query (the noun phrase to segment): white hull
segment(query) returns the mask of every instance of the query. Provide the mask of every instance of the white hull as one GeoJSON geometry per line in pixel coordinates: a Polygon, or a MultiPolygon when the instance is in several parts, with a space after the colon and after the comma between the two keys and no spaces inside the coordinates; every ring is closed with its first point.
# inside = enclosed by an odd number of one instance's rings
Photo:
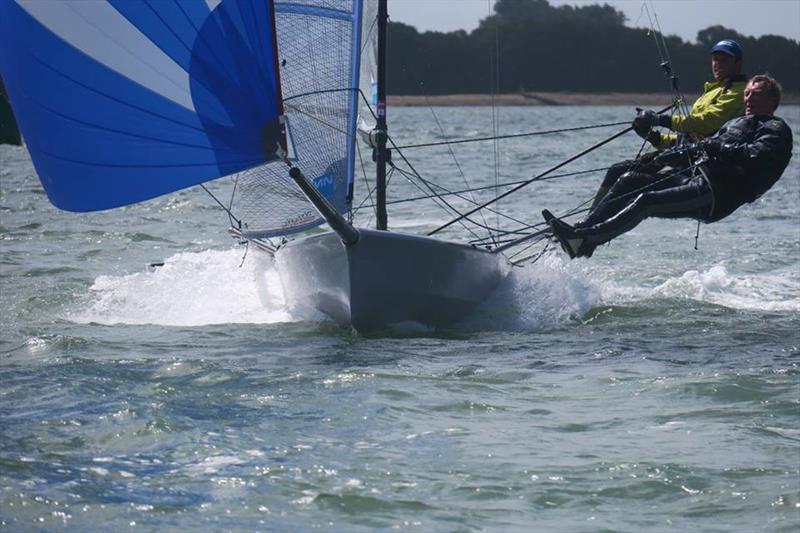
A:
{"type": "Polygon", "coordinates": [[[360,238],[354,245],[346,246],[336,233],[328,232],[310,236],[287,243],[278,250],[275,257],[288,303],[292,306],[312,306],[337,322],[351,325],[359,331],[367,331],[411,321],[433,327],[450,324],[464,317],[486,298],[505,276],[507,264],[502,256],[469,246],[423,237],[383,231],[359,229],[360,238]]]}

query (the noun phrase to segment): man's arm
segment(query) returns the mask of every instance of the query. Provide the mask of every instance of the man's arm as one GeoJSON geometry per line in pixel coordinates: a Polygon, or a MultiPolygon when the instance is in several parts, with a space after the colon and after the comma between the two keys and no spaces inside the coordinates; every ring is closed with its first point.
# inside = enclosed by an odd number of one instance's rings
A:
{"type": "Polygon", "coordinates": [[[673,115],[670,129],[675,131],[692,135],[696,138],[703,138],[716,132],[724,123],[733,118],[744,114],[743,95],[738,91],[729,90],[719,96],[709,103],[692,110],[689,115],[673,115]]]}
{"type": "Polygon", "coordinates": [[[771,119],[760,125],[751,143],[721,144],[719,151],[720,160],[738,165],[750,170],[757,170],[768,168],[791,151],[792,142],[791,133],[782,121],[771,119]]]}
{"type": "Polygon", "coordinates": [[[653,129],[647,139],[655,148],[666,149],[676,145],[680,134],[690,135],[693,139],[702,139],[718,131],[722,125],[730,119],[744,114],[744,109],[742,95],[736,91],[727,91],[709,103],[701,102],[694,106],[691,112],[687,115],[676,114],[671,116],[671,120],[662,120],[670,117],[662,116],[659,125],[666,127],[678,133],[661,133],[653,129]]]}
{"type": "MultiPolygon", "coordinates": [[[[743,173],[744,181],[739,185],[747,188],[743,191],[751,202],[769,190],[782,175],[790,160],[792,149],[792,134],[790,129],[782,120],[775,118],[770,118],[757,127],[751,143],[736,143],[722,144],[717,137],[704,141],[703,145],[716,144],[717,156],[712,155],[713,150],[706,146],[706,152],[723,165],[723,169],[728,166],[730,172],[736,172],[737,167],[743,173]]],[[[727,173],[723,170],[722,176],[727,173]]]]}

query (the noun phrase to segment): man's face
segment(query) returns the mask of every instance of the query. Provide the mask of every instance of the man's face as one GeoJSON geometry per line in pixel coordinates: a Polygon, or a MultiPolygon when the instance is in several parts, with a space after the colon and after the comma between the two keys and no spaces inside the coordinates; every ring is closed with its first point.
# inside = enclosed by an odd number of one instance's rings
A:
{"type": "Polygon", "coordinates": [[[711,65],[714,78],[717,81],[729,78],[739,73],[741,68],[741,60],[738,60],[734,57],[723,52],[713,52],[711,57],[712,57],[711,65]]]}
{"type": "Polygon", "coordinates": [[[770,115],[774,112],[776,105],[775,97],[770,94],[764,82],[754,83],[747,83],[744,94],[745,114],[752,115],[766,114],[770,115]]]}

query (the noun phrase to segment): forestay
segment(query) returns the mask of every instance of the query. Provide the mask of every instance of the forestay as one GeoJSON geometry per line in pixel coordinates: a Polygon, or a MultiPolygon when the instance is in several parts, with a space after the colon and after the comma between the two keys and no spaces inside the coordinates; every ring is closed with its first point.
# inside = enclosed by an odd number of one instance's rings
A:
{"type": "Polygon", "coordinates": [[[51,201],[60,208],[76,211],[106,209],[132,203],[260,165],[276,157],[280,108],[273,23],[272,3],[257,0],[193,1],[96,1],[88,2],[10,0],[0,2],[0,65],[22,132],[40,178],[51,201]]]}

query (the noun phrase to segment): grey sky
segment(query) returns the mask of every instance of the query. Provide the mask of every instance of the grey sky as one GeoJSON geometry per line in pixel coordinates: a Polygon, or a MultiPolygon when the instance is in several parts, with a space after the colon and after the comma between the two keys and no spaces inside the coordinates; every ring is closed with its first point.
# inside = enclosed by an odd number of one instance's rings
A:
{"type": "MultiPolygon", "coordinates": [[[[713,25],[722,25],[748,36],[760,36],[766,34],[776,34],[800,41],[800,0],[648,0],[648,6],[655,12],[663,32],[668,35],[677,35],[687,41],[694,42],[698,31],[713,25]]],[[[391,20],[411,25],[422,31],[451,31],[459,29],[471,30],[477,27],[480,20],[492,13],[493,0],[389,0],[389,11],[391,20]]],[[[627,26],[649,27],[648,17],[642,12],[643,0],[550,0],[551,5],[581,5],[606,3],[623,12],[628,17],[627,26]]]]}

